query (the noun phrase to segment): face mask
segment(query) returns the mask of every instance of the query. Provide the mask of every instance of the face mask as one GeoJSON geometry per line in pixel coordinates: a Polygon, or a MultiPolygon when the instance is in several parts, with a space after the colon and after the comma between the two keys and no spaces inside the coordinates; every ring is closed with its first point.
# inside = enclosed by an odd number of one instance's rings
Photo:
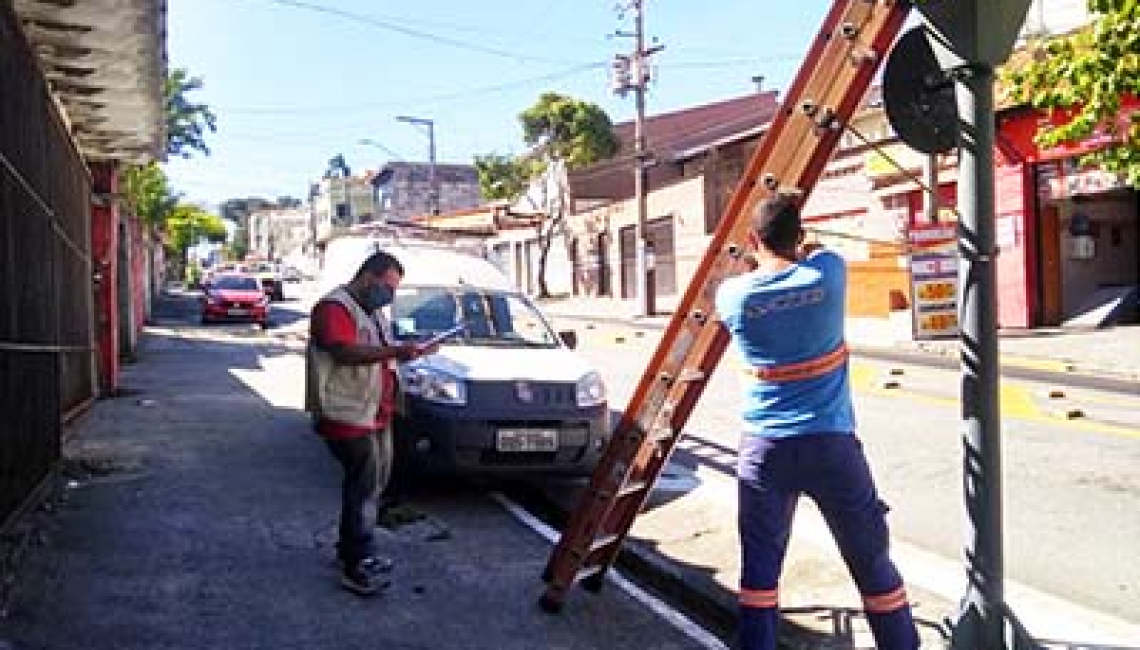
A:
{"type": "Polygon", "coordinates": [[[388,284],[373,285],[369,290],[367,295],[367,299],[372,310],[383,308],[392,302],[394,293],[392,288],[388,284]]]}

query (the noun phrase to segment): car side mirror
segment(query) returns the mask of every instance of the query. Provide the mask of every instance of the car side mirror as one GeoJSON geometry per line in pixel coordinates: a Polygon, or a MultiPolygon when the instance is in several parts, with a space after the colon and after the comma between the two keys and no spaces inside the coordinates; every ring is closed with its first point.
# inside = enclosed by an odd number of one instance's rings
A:
{"type": "Polygon", "coordinates": [[[576,349],[578,342],[577,332],[573,330],[566,330],[558,332],[559,337],[568,348],[572,349],[576,349]]]}

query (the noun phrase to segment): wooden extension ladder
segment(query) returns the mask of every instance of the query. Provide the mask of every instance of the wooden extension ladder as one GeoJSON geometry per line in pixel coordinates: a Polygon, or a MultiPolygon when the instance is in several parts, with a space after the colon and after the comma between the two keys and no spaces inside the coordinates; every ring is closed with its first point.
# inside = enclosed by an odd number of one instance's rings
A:
{"type": "Polygon", "coordinates": [[[898,33],[912,5],[906,0],[835,0],[780,109],[751,160],[669,324],[580,501],[563,530],[542,575],[548,585],[539,603],[546,612],[560,612],[569,588],[579,581],[586,590],[598,591],[624,540],[671,454],[682,429],[729,341],[728,333],[712,316],[716,288],[722,279],[746,270],[747,236],[755,206],[760,200],[777,192],[797,193],[805,201],[835,148],[849,120],[865,96],[875,72],[898,33]]]}

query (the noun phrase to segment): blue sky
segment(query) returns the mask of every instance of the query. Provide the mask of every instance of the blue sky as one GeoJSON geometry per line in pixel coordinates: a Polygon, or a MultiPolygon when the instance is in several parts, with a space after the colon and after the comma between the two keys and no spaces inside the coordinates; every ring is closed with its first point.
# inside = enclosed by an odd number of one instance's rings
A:
{"type": "MultiPolygon", "coordinates": [[[[170,161],[166,167],[174,185],[189,201],[215,203],[233,196],[305,196],[309,182],[319,177],[331,156],[342,153],[354,171],[375,168],[390,159],[427,160],[427,134],[394,118],[400,114],[434,119],[439,161],[469,163],[476,153],[517,153],[523,149],[517,116],[545,90],[554,90],[600,104],[616,123],[633,117],[633,99],[614,96],[608,86],[609,60],[632,47],[631,39],[610,36],[618,29],[632,30],[632,18],[620,19],[613,0],[497,0],[493,2],[442,0],[422,4],[369,0],[170,0],[168,22],[170,64],[202,77],[206,85],[194,97],[211,105],[218,116],[218,131],[210,137],[212,156],[170,161]],[[387,150],[358,143],[366,138],[380,142],[387,150]]],[[[786,88],[831,2],[824,0],[777,2],[765,0],[646,1],[646,32],[666,47],[655,58],[657,73],[647,100],[650,114],[737,96],[754,90],[750,77],[764,74],[766,88],[786,88]]]]}

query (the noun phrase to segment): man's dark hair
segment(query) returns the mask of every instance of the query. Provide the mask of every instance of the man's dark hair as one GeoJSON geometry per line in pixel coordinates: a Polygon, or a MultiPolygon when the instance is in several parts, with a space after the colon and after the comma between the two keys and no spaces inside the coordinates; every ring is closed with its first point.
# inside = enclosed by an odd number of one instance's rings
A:
{"type": "Polygon", "coordinates": [[[367,273],[381,275],[389,270],[396,270],[402,277],[405,272],[403,266],[395,257],[388,253],[383,251],[377,251],[368,257],[359,269],[354,277],[358,278],[367,273]]]}
{"type": "Polygon", "coordinates": [[[802,229],[801,219],[796,197],[784,194],[778,194],[764,199],[759,205],[752,225],[759,240],[769,251],[779,254],[794,252],[799,243],[802,229]]]}

